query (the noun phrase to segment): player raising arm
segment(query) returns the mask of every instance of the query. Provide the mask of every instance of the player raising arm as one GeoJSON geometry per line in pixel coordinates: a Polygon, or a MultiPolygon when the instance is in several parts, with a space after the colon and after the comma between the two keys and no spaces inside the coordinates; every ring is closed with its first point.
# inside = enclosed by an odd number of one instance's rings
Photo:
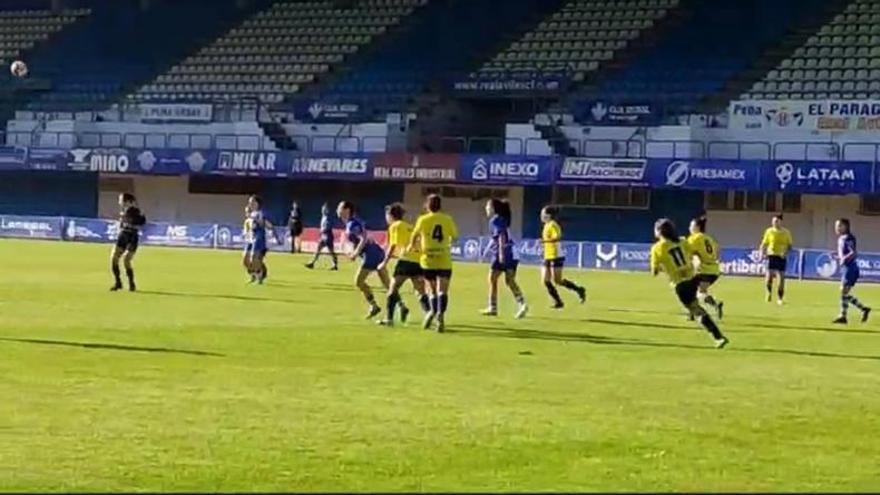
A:
{"type": "Polygon", "coordinates": [[[445,314],[447,310],[449,298],[448,294],[452,272],[451,242],[458,237],[458,230],[455,222],[452,217],[441,211],[442,203],[440,195],[432,194],[426,200],[426,213],[419,217],[414,227],[412,237],[407,248],[407,253],[417,249],[420,253],[420,264],[430,298],[430,310],[426,316],[423,325],[424,329],[429,329],[436,318],[438,326],[437,331],[441,333],[445,330],[445,314]]]}
{"type": "Polygon", "coordinates": [[[653,276],[657,276],[661,271],[666,272],[679,300],[711,335],[715,341],[716,348],[723,348],[730,342],[721,332],[716,324],[697,300],[698,284],[691,261],[693,254],[685,241],[679,237],[671,220],[662,217],[655,224],[654,232],[657,242],[651,247],[650,258],[650,268],[653,276]]]}
{"type": "Polygon", "coordinates": [[[836,324],[846,324],[848,307],[852,304],[862,312],[861,322],[867,322],[871,309],[863,304],[855,297],[851,293],[860,276],[857,260],[857,244],[855,236],[851,233],[850,222],[847,218],[839,218],[835,224],[835,231],[839,235],[837,253],[841,268],[841,314],[832,322],[836,324]]]}
{"type": "Polygon", "coordinates": [[[693,258],[696,262],[697,275],[696,276],[699,286],[698,296],[700,301],[714,308],[719,319],[723,319],[723,310],[724,302],[716,300],[713,296],[708,293],[709,288],[720,278],[720,268],[719,261],[720,249],[716,240],[706,233],[706,226],[707,220],[705,215],[692,219],[689,227],[690,233],[687,242],[693,254],[693,258]]]}
{"type": "Polygon", "coordinates": [[[771,226],[765,230],[759,250],[767,259],[766,290],[766,302],[772,302],[773,281],[775,276],[778,280],[777,301],[779,305],[784,304],[785,284],[785,279],[787,267],[787,255],[793,244],[792,236],[788,229],[783,227],[783,214],[773,215],[771,226]]]}

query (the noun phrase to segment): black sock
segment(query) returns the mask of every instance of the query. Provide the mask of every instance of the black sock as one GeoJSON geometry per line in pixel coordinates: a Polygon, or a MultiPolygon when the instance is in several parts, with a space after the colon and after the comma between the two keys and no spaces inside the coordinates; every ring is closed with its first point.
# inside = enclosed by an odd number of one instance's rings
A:
{"type": "Polygon", "coordinates": [[[390,321],[394,320],[394,312],[397,305],[400,301],[400,297],[397,292],[393,292],[387,296],[387,309],[386,307],[387,316],[386,318],[390,321]]]}
{"type": "Polygon", "coordinates": [[[766,285],[766,290],[768,293],[768,294],[772,293],[773,286],[772,282],[767,282],[766,285]]]}
{"type": "Polygon", "coordinates": [[[129,284],[133,286],[135,284],[134,271],[132,268],[126,268],[126,275],[128,279],[129,283],[129,284]]]}
{"type": "Polygon", "coordinates": [[[448,295],[444,293],[440,293],[442,294],[439,294],[439,313],[444,315],[448,307],[448,295]]]}
{"type": "Polygon", "coordinates": [[[423,312],[427,313],[431,311],[430,300],[429,302],[429,297],[427,294],[423,294],[419,296],[419,302],[423,312]]]}
{"type": "Polygon", "coordinates": [[[335,268],[338,264],[337,255],[333,252],[330,253],[332,260],[332,264],[335,268]]]}
{"type": "Polygon", "coordinates": [[[365,293],[365,298],[369,305],[375,307],[376,305],[375,298],[371,291],[370,293],[366,294],[365,293]]]}
{"type": "Polygon", "coordinates": [[[122,284],[119,265],[117,264],[112,264],[112,272],[114,276],[115,280],[115,284],[120,287],[122,284]]]}
{"type": "Polygon", "coordinates": [[[718,340],[724,338],[723,335],[718,327],[709,315],[705,314],[700,317],[700,324],[712,335],[714,339],[718,340]]]}
{"type": "Polygon", "coordinates": [[[556,304],[559,305],[563,304],[558,292],[556,288],[551,281],[545,281],[545,286],[549,294],[556,304]]]}
{"type": "Polygon", "coordinates": [[[718,303],[717,302],[712,295],[707,294],[704,299],[704,302],[708,305],[713,307],[717,307],[718,303]]]}
{"type": "Polygon", "coordinates": [[[439,298],[436,296],[431,296],[430,299],[430,304],[431,310],[434,314],[438,314],[440,306],[439,302],[439,298]]]}
{"type": "Polygon", "coordinates": [[[779,300],[783,300],[784,298],[784,293],[785,293],[784,289],[780,287],[777,292],[779,300]]]}
{"type": "Polygon", "coordinates": [[[583,287],[581,287],[567,279],[563,279],[560,285],[565,288],[572,291],[577,292],[581,291],[583,287]]]}

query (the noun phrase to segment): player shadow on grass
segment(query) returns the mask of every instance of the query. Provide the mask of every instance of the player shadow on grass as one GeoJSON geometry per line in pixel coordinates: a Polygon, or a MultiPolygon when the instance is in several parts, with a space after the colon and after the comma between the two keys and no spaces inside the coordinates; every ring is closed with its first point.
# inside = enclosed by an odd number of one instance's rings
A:
{"type": "Polygon", "coordinates": [[[845,326],[837,327],[829,327],[786,325],[774,323],[758,322],[750,322],[746,323],[741,323],[740,326],[746,326],[772,330],[789,330],[815,332],[823,332],[839,334],[863,334],[880,335],[879,331],[860,329],[853,329],[845,326]]]}
{"type": "Polygon", "coordinates": [[[81,342],[24,338],[0,337],[0,341],[41,345],[75,347],[91,349],[155,353],[182,354],[200,356],[225,357],[224,354],[207,351],[192,350],[157,347],[131,346],[132,345],[101,343],[81,342]]]}
{"type": "MultiPolygon", "coordinates": [[[[575,342],[587,343],[599,345],[609,345],[665,348],[721,352],[783,354],[797,356],[818,357],[861,360],[873,360],[880,361],[880,356],[833,353],[816,351],[806,351],[787,349],[729,347],[722,351],[718,350],[711,346],[691,344],[683,344],[649,341],[639,339],[608,337],[583,333],[556,332],[552,331],[478,325],[456,324],[453,328],[447,329],[447,333],[468,336],[496,337],[518,339],[575,342]]],[[[692,327],[681,327],[700,333],[700,329],[692,327]]],[[[638,326],[631,322],[630,325],[638,326]]]]}
{"type": "Polygon", "coordinates": [[[280,302],[285,303],[294,303],[299,302],[294,300],[281,298],[264,297],[240,295],[222,294],[187,293],[180,292],[158,291],[139,291],[139,293],[149,295],[175,297],[208,298],[206,299],[224,299],[240,301],[280,302]]]}

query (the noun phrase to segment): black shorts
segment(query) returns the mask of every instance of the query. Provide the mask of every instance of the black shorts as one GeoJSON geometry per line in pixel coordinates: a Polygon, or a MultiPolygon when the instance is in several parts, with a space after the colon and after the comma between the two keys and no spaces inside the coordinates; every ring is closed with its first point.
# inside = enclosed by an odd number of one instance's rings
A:
{"type": "Polygon", "coordinates": [[[768,260],[767,269],[770,270],[782,272],[784,273],[787,268],[787,258],[780,256],[772,256],[768,256],[768,260]]]}
{"type": "Polygon", "coordinates": [[[139,243],[139,234],[137,231],[123,230],[117,235],[116,247],[124,251],[132,252],[133,253],[137,251],[139,243]]]}
{"type": "Polygon", "coordinates": [[[696,278],[681,282],[675,286],[675,291],[680,301],[685,307],[689,307],[697,300],[698,282],[696,278]]]}
{"type": "Polygon", "coordinates": [[[452,275],[452,269],[426,269],[422,268],[422,274],[425,279],[429,281],[434,281],[441,278],[451,279],[452,275]]]}
{"type": "Polygon", "coordinates": [[[289,224],[290,234],[294,237],[298,237],[302,235],[303,229],[303,225],[301,221],[294,221],[289,224]]]}
{"type": "Polygon", "coordinates": [[[423,272],[423,271],[419,263],[405,260],[398,260],[394,270],[393,276],[396,278],[399,277],[405,277],[409,278],[414,277],[421,277],[423,272]]]}
{"type": "Polygon", "coordinates": [[[560,257],[554,259],[544,260],[543,264],[545,268],[564,268],[565,257],[560,257]]]}
{"type": "Polygon", "coordinates": [[[714,274],[698,274],[695,279],[700,283],[706,283],[710,285],[714,284],[718,279],[720,275],[714,274]]]}

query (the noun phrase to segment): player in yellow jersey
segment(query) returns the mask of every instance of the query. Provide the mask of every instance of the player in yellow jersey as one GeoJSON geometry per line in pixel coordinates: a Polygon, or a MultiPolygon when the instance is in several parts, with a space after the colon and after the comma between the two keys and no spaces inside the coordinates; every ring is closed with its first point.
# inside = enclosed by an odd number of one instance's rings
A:
{"type": "Polygon", "coordinates": [[[429,329],[436,318],[438,325],[437,330],[442,333],[445,329],[445,314],[448,307],[448,293],[452,271],[451,242],[458,237],[458,230],[455,222],[452,217],[441,211],[442,203],[440,196],[433,194],[426,199],[426,213],[419,217],[414,227],[407,253],[417,249],[420,253],[420,264],[430,298],[430,310],[426,316],[423,325],[425,329],[429,329]]]}
{"type": "Polygon", "coordinates": [[[666,273],[681,303],[700,323],[712,336],[718,349],[725,347],[729,342],[709,315],[697,300],[698,284],[691,260],[693,255],[685,239],[679,237],[671,220],[662,217],[655,224],[654,233],[657,241],[652,247],[650,253],[650,267],[652,275],[656,276],[662,271],[666,273]]]}
{"type": "Polygon", "coordinates": [[[384,259],[377,268],[381,271],[385,269],[389,261],[394,258],[398,258],[388,292],[386,304],[386,318],[377,322],[381,325],[393,326],[395,309],[399,304],[401,322],[406,323],[410,311],[403,303],[399,294],[399,290],[407,280],[410,280],[414,288],[419,295],[419,301],[426,315],[430,310],[428,298],[425,293],[420,262],[420,254],[418,250],[406,251],[411,239],[413,226],[404,220],[405,211],[401,203],[394,203],[385,207],[386,221],[388,225],[387,240],[384,259]]]}
{"type": "Polygon", "coordinates": [[[561,246],[562,234],[562,229],[557,220],[558,214],[557,208],[550,206],[545,206],[541,211],[541,220],[544,224],[542,231],[542,239],[544,260],[542,270],[543,283],[554,302],[553,309],[562,309],[564,305],[555,286],[561,286],[576,293],[581,304],[585,303],[586,295],[586,289],[563,277],[563,270],[565,259],[565,254],[561,246]]]}
{"type": "Polygon", "coordinates": [[[719,320],[723,319],[723,312],[724,302],[715,299],[707,290],[720,278],[720,266],[719,262],[720,250],[718,243],[710,235],[706,234],[706,226],[707,220],[705,215],[692,219],[689,227],[690,235],[687,240],[688,245],[693,253],[693,259],[696,263],[695,267],[697,272],[696,278],[699,284],[698,296],[701,301],[715,309],[719,320]]]}
{"type": "Polygon", "coordinates": [[[777,301],[780,306],[784,303],[785,281],[787,266],[787,256],[793,245],[793,240],[790,231],[783,226],[783,214],[773,216],[771,226],[765,230],[759,250],[767,259],[766,288],[766,302],[772,302],[773,282],[774,277],[778,279],[777,301]]]}

